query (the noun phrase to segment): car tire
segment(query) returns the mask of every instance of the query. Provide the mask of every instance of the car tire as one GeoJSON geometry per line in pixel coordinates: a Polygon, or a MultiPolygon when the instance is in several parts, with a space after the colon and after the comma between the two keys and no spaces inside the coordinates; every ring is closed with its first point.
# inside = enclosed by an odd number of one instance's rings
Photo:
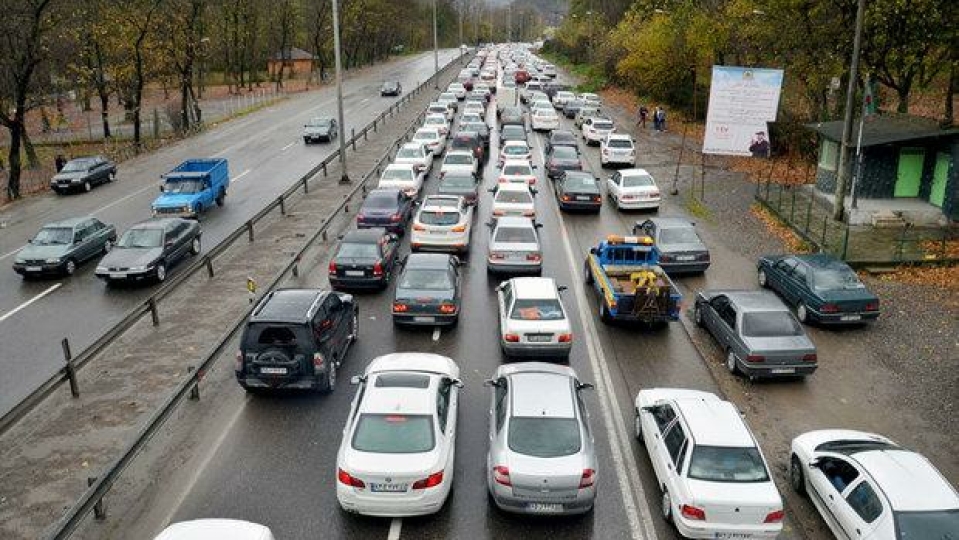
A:
{"type": "Polygon", "coordinates": [[[328,394],[332,393],[335,389],[337,377],[337,363],[334,359],[330,361],[328,369],[322,385],[322,392],[328,394]]]}
{"type": "Polygon", "coordinates": [[[790,485],[797,494],[806,495],[806,490],[804,474],[802,470],[802,465],[798,457],[794,453],[791,457],[790,466],[790,485]]]}
{"type": "Polygon", "coordinates": [[[63,269],[64,275],[69,276],[73,275],[75,273],[77,266],[76,260],[72,258],[68,258],[64,264],[64,268],[63,269]]]}
{"type": "Polygon", "coordinates": [[[158,262],[155,270],[156,276],[156,282],[160,283],[164,282],[166,278],[166,268],[165,263],[161,261],[162,262],[158,262]]]}
{"type": "Polygon", "coordinates": [[[604,300],[604,299],[601,293],[599,296],[599,312],[600,318],[602,322],[608,324],[612,322],[612,317],[604,300]]]}
{"type": "Polygon", "coordinates": [[[201,203],[197,203],[194,208],[194,214],[196,215],[196,219],[199,220],[199,216],[203,211],[203,204],[201,203]]]}
{"type": "Polygon", "coordinates": [[[215,200],[216,205],[220,207],[223,207],[225,203],[225,197],[226,195],[225,190],[221,189],[218,194],[215,200]]]}
{"type": "Polygon", "coordinates": [[[736,357],[732,350],[727,351],[727,356],[725,364],[727,369],[730,373],[734,375],[738,373],[739,369],[736,361],[736,357]]]}
{"type": "Polygon", "coordinates": [[[109,182],[113,182],[116,178],[116,172],[115,170],[110,172],[107,176],[106,182],[111,183],[109,182]]]}
{"type": "Polygon", "coordinates": [[[673,523],[672,509],[671,504],[671,498],[667,489],[664,489],[661,500],[661,513],[663,518],[666,523],[671,524],[673,523]]]}
{"type": "Polygon", "coordinates": [[[761,288],[768,288],[767,275],[763,269],[759,269],[757,275],[758,283],[761,288]]]}
{"type": "Polygon", "coordinates": [[[104,243],[102,251],[104,255],[108,253],[112,250],[114,244],[114,240],[112,239],[107,239],[104,243]]]}
{"type": "Polygon", "coordinates": [[[702,314],[702,311],[698,302],[694,307],[694,320],[697,326],[702,328],[704,325],[702,314]]]}
{"type": "Polygon", "coordinates": [[[201,240],[199,236],[197,236],[191,241],[190,253],[195,256],[199,254],[201,250],[201,240]]]}
{"type": "Polygon", "coordinates": [[[809,318],[808,309],[803,302],[798,302],[796,310],[796,314],[799,321],[805,324],[809,324],[809,318]]]}
{"type": "Polygon", "coordinates": [[[643,433],[640,414],[637,409],[634,419],[634,434],[637,441],[643,441],[643,433]]]}
{"type": "Polygon", "coordinates": [[[83,183],[82,187],[84,191],[85,192],[89,192],[92,190],[92,186],[91,181],[87,180],[83,183]]]}

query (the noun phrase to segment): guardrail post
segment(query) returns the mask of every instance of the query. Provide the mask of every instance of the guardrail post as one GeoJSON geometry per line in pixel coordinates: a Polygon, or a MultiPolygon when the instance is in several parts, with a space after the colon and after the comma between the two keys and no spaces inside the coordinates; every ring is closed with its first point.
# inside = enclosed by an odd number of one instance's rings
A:
{"type": "Polygon", "coordinates": [[[351,128],[351,145],[354,152],[356,151],[356,139],[355,128],[351,128]]]}
{"type": "MultiPolygon", "coordinates": [[[[302,181],[303,184],[304,194],[308,194],[309,192],[309,179],[307,178],[303,178],[302,181]]],[[[324,162],[324,164],[324,172],[325,174],[325,169],[326,167],[324,162]]]]}
{"type": "Polygon", "coordinates": [[[327,168],[327,163],[324,159],[324,161],[322,164],[322,169],[324,177],[325,177],[328,175],[327,168]]]}
{"type": "Polygon", "coordinates": [[[373,129],[375,133],[377,130],[377,124],[378,118],[375,118],[372,125],[373,125],[373,129]]]}
{"type": "Polygon", "coordinates": [[[208,273],[208,277],[213,278],[215,274],[214,269],[212,264],[212,260],[208,255],[204,260],[205,265],[208,273]]]}
{"type": "MultiPolygon", "coordinates": [[[[105,520],[107,516],[104,502],[102,497],[94,504],[94,516],[96,520],[105,520]]],[[[88,487],[92,486],[97,480],[97,477],[88,477],[87,480],[88,487]]]]}
{"type": "Polygon", "coordinates": [[[347,214],[350,212],[349,207],[350,198],[348,197],[346,197],[346,201],[344,205],[344,213],[347,214]]]}
{"type": "Polygon", "coordinates": [[[77,398],[80,396],[76,375],[76,371],[72,361],[72,355],[69,343],[68,338],[62,338],[61,344],[65,360],[65,365],[64,370],[69,382],[72,397],[77,398]]]}
{"type": "Polygon", "coordinates": [[[248,236],[249,242],[253,242],[254,240],[254,231],[253,222],[251,221],[247,221],[246,223],[246,227],[248,232],[248,236]]]}
{"type": "Polygon", "coordinates": [[[293,277],[299,277],[299,274],[298,265],[301,260],[300,256],[296,256],[294,259],[292,268],[291,270],[293,277]]]}
{"type": "Polygon", "coordinates": [[[157,306],[155,298],[151,296],[147,301],[152,320],[153,326],[159,326],[160,322],[158,316],[157,306]]]}
{"type": "MultiPolygon", "coordinates": [[[[190,389],[189,399],[194,400],[200,400],[199,389],[199,376],[196,381],[192,386],[191,391],[190,389]]],[[[192,374],[195,370],[195,366],[188,366],[188,373],[192,374]]]]}
{"type": "Polygon", "coordinates": [[[326,230],[324,229],[322,233],[322,240],[323,242],[327,242],[328,240],[328,234],[326,230]]]}
{"type": "Polygon", "coordinates": [[[368,129],[364,129],[363,132],[364,140],[367,141],[368,141],[368,129]]]}
{"type": "Polygon", "coordinates": [[[281,196],[279,196],[278,198],[279,208],[280,206],[281,215],[286,216],[285,199],[281,196]]]}

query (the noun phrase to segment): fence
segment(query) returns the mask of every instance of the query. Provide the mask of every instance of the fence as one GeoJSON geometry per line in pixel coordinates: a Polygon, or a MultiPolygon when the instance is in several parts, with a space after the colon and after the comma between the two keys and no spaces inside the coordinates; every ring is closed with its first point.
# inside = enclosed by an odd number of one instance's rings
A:
{"type": "Polygon", "coordinates": [[[943,227],[921,227],[908,224],[898,227],[875,227],[867,225],[850,225],[832,219],[832,207],[815,196],[810,186],[796,185],[785,185],[767,181],[757,185],[755,196],[756,200],[789,227],[816,251],[831,254],[854,265],[883,265],[938,262],[951,263],[959,262],[959,227],[954,225],[943,227]]]}
{"type": "MultiPolygon", "coordinates": [[[[0,432],[6,429],[66,380],[70,380],[72,372],[88,362],[100,351],[149,312],[153,318],[153,324],[159,324],[156,307],[159,302],[193,274],[205,268],[211,278],[215,272],[212,262],[240,238],[247,237],[249,241],[254,241],[254,225],[276,209],[285,215],[287,203],[296,196],[309,192],[311,180],[322,172],[327,177],[327,166],[340,158],[337,150],[296,182],[275,200],[225,239],[209,253],[176,276],[74,359],[69,358],[68,346],[64,348],[68,367],[54,376],[0,421],[0,432]]],[[[150,418],[116,461],[96,479],[92,480],[87,490],[68,512],[44,535],[51,539],[68,538],[92,510],[98,518],[104,515],[102,500],[120,475],[186,396],[199,398],[198,385],[202,377],[223,352],[252,310],[253,305],[238,317],[212,350],[150,418]]],[[[289,275],[297,275],[299,261],[318,239],[327,240],[327,229],[340,212],[349,207],[352,199],[366,195],[369,182],[378,178],[383,167],[390,162],[395,151],[412,136],[426,113],[420,113],[394,143],[390,145],[371,170],[367,172],[266,288],[264,294],[273,290],[289,275]]],[[[433,75],[381,114],[370,124],[344,143],[354,149],[359,138],[365,139],[389,116],[393,116],[400,106],[425,90],[430,90],[435,79],[447,73],[462,57],[457,57],[438,73],[433,75]]]]}

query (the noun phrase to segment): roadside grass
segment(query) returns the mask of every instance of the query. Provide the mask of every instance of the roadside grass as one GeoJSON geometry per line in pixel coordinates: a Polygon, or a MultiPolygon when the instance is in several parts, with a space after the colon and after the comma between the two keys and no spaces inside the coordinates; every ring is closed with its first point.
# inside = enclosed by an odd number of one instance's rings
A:
{"type": "Polygon", "coordinates": [[[597,93],[608,86],[609,82],[603,71],[601,66],[575,63],[570,59],[564,55],[557,53],[541,53],[541,55],[553,63],[562,67],[575,76],[581,82],[574,87],[573,91],[582,93],[583,92],[597,93]]]}
{"type": "Polygon", "coordinates": [[[699,199],[695,197],[687,197],[689,196],[683,198],[683,203],[686,210],[695,218],[707,221],[712,221],[713,217],[711,212],[707,206],[699,199]]]}

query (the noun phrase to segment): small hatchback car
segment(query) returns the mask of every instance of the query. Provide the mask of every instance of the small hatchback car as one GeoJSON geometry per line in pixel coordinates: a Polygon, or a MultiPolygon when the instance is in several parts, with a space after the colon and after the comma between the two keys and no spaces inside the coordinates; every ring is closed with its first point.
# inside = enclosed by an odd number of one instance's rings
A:
{"type": "Polygon", "coordinates": [[[345,359],[351,345],[357,340],[359,330],[358,307],[351,295],[317,289],[280,289],[268,294],[259,302],[246,323],[241,339],[235,367],[235,374],[240,386],[247,390],[288,388],[321,390],[332,393],[336,384],[338,367],[345,359]]]}
{"type": "Polygon", "coordinates": [[[557,287],[552,278],[536,277],[511,278],[497,286],[497,295],[500,331],[500,346],[505,358],[526,357],[545,357],[567,360],[571,351],[573,339],[572,329],[560,296],[565,287],[557,287]]]}

